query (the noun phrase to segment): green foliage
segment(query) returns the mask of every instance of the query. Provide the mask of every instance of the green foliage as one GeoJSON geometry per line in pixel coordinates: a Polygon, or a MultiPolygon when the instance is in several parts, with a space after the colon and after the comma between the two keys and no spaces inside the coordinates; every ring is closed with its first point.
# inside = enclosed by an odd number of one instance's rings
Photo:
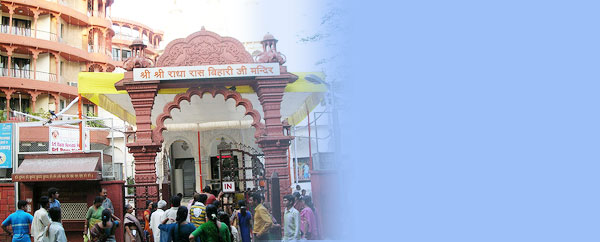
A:
{"type": "Polygon", "coordinates": [[[45,119],[50,119],[50,115],[51,116],[49,112],[43,112],[43,110],[39,110],[42,112],[35,113],[31,113],[31,115],[39,117],[45,119]]]}
{"type": "MultiPolygon", "coordinates": [[[[96,120],[94,121],[87,121],[86,124],[87,127],[105,127],[102,122],[103,121],[96,120]]],[[[96,117],[96,115],[94,113],[90,112],[88,112],[87,117],[96,117]]]]}
{"type": "MultiPolygon", "coordinates": [[[[135,183],[134,178],[132,177],[128,177],[126,180],[127,185],[134,185],[135,183]]],[[[134,194],[135,192],[135,188],[133,187],[128,187],[127,189],[127,193],[130,194],[134,194]]]]}

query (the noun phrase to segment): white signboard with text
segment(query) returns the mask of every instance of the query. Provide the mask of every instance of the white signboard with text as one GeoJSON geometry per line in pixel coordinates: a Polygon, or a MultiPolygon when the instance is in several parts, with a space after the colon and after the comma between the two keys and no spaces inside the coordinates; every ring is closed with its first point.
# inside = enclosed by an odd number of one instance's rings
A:
{"type": "Polygon", "coordinates": [[[223,183],[222,191],[225,193],[235,192],[235,182],[223,182],[222,185],[223,183]]]}
{"type": "Polygon", "coordinates": [[[133,81],[139,81],[162,80],[204,79],[209,78],[226,78],[264,76],[275,76],[280,75],[280,68],[279,63],[252,63],[248,64],[239,64],[217,65],[195,66],[160,67],[150,68],[133,68],[133,81]]]}
{"type": "MultiPolygon", "coordinates": [[[[76,151],[80,150],[79,147],[79,129],[57,127],[49,126],[49,152],[55,152],[76,151]]],[[[83,150],[90,150],[90,134],[89,130],[86,130],[83,135],[84,145],[83,150]]]]}

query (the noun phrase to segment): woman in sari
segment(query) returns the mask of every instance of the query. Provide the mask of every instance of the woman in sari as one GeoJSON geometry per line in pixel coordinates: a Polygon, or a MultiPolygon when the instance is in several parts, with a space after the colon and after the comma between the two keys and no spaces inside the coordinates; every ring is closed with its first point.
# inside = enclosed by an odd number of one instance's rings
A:
{"type": "Polygon", "coordinates": [[[116,220],[112,220],[112,213],[110,209],[104,209],[102,213],[102,218],[101,222],[97,223],[90,230],[91,242],[116,242],[115,237],[115,232],[120,222],[118,218],[116,220]]]}
{"type": "Polygon", "coordinates": [[[89,230],[87,229],[92,228],[97,223],[102,221],[102,213],[104,209],[101,205],[103,201],[103,197],[99,196],[97,196],[94,200],[94,205],[90,206],[86,214],[86,219],[84,225],[84,230],[83,232],[84,236],[88,235],[89,230]]]}
{"type": "Polygon", "coordinates": [[[206,222],[194,230],[189,236],[189,240],[191,242],[199,238],[201,242],[231,242],[231,234],[229,231],[229,229],[225,223],[219,222],[217,217],[218,211],[217,207],[212,204],[206,205],[206,212],[207,222],[206,222]]]}
{"type": "Polygon", "coordinates": [[[150,200],[146,200],[146,205],[147,209],[143,212],[144,220],[144,235],[146,240],[150,240],[148,239],[153,236],[152,235],[150,228],[150,217],[153,211],[153,207],[154,203],[150,200]]]}
{"type": "Polygon", "coordinates": [[[133,213],[134,213],[134,209],[132,205],[128,204],[126,206],[126,213],[124,217],[125,235],[125,242],[145,242],[145,239],[143,235],[143,228],[138,220],[133,213]]]}

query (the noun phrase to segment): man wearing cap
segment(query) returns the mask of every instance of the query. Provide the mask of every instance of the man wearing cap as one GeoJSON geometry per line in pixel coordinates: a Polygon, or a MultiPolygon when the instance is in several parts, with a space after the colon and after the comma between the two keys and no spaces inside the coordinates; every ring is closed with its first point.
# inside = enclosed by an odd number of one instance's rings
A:
{"type": "MultiPolygon", "coordinates": [[[[161,236],[160,237],[161,233],[158,227],[161,223],[161,218],[164,213],[164,210],[166,206],[166,202],[167,201],[161,200],[157,203],[157,210],[151,214],[150,223],[150,228],[154,237],[154,241],[156,242],[160,242],[161,236]]],[[[166,239],[167,236],[162,236],[166,239]]]]}

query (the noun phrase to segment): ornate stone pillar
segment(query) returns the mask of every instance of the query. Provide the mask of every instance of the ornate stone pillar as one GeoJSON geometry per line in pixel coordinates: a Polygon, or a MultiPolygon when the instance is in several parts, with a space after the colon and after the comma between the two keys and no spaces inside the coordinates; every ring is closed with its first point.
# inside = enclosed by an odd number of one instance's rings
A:
{"type": "Polygon", "coordinates": [[[12,60],[11,61],[12,57],[13,51],[15,47],[7,46],[5,46],[5,47],[7,51],[7,65],[8,77],[13,76],[12,72],[12,68],[11,64],[12,60]]]}
{"type": "Polygon", "coordinates": [[[60,39],[60,33],[61,35],[60,28],[60,13],[52,13],[52,14],[55,19],[56,38],[56,41],[59,41],[60,39]]]}
{"type": "Polygon", "coordinates": [[[93,35],[93,52],[94,52],[98,53],[99,43],[98,29],[94,28],[92,31],[93,35]]]}
{"type": "Polygon", "coordinates": [[[36,76],[37,70],[37,62],[38,56],[41,51],[36,50],[32,49],[31,49],[33,61],[33,79],[36,80],[37,80],[36,76]]]}
{"type": "Polygon", "coordinates": [[[37,25],[37,21],[39,17],[40,11],[36,9],[31,9],[32,13],[33,11],[34,17],[33,15],[34,21],[34,31],[33,29],[34,33],[34,38],[37,38],[37,33],[38,29],[37,25]]]}
{"type": "MultiPolygon", "coordinates": [[[[138,185],[153,185],[157,182],[155,163],[155,158],[161,147],[161,143],[155,143],[152,138],[152,126],[151,113],[155,98],[157,94],[159,81],[155,81],[142,84],[137,82],[134,84],[125,84],[125,88],[130,96],[132,104],[134,108],[136,117],[136,125],[137,129],[135,133],[135,142],[126,144],[130,151],[134,155],[135,173],[135,183],[138,185]]],[[[148,193],[143,188],[136,189],[136,196],[140,197],[147,196],[158,196],[158,192],[157,187],[152,186],[148,188],[148,193]]],[[[145,200],[141,199],[137,199],[136,207],[145,207],[145,200]]]]}
{"type": "Polygon", "coordinates": [[[6,98],[6,107],[7,118],[10,117],[10,113],[9,115],[10,109],[10,103],[11,95],[17,90],[13,89],[0,89],[5,94],[6,98]]]}
{"type": "Polygon", "coordinates": [[[98,17],[98,0],[93,0],[93,15],[94,17],[98,17]]]}
{"type": "MultiPolygon", "coordinates": [[[[266,178],[271,178],[273,172],[277,172],[280,180],[280,192],[281,196],[291,193],[287,155],[287,150],[293,137],[284,135],[280,112],[282,99],[284,94],[284,90],[288,82],[287,80],[267,80],[257,80],[253,88],[257,94],[260,102],[263,108],[265,124],[265,135],[261,136],[257,142],[261,148],[265,156],[266,178]]],[[[282,198],[280,201],[283,209],[282,198]]]]}
{"type": "Polygon", "coordinates": [[[52,93],[54,94],[50,94],[52,95],[54,99],[55,109],[54,111],[57,113],[60,111],[59,108],[60,97],[59,94],[55,93],[57,94],[52,93]]]}
{"type": "Polygon", "coordinates": [[[13,30],[12,32],[12,21],[13,23],[12,19],[14,12],[14,11],[16,8],[16,6],[12,5],[6,5],[9,10],[9,28],[8,33],[11,34],[12,34],[13,30]]]}
{"type": "Polygon", "coordinates": [[[106,0],[102,0],[102,13],[104,18],[106,18],[106,0]]]}
{"type": "Polygon", "coordinates": [[[60,83],[60,72],[59,74],[60,68],[60,57],[58,53],[51,53],[54,55],[55,59],[55,65],[56,81],[58,83],[60,83]]]}
{"type": "Polygon", "coordinates": [[[42,92],[36,91],[34,91],[28,90],[28,92],[31,97],[30,101],[31,103],[31,107],[32,113],[35,113],[36,111],[36,106],[37,96],[42,92]]]}

